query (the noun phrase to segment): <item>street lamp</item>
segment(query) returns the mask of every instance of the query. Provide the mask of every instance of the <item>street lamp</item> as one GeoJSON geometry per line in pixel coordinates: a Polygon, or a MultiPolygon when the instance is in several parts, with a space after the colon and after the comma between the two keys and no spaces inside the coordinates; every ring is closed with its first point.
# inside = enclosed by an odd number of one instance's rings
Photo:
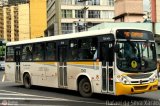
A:
{"type": "Polygon", "coordinates": [[[86,12],[89,7],[86,7],[86,1],[90,1],[88,0],[78,0],[78,2],[83,2],[84,6],[84,8],[82,8],[83,13],[84,17],[84,30],[86,31],[87,30],[86,19],[86,12]]]}

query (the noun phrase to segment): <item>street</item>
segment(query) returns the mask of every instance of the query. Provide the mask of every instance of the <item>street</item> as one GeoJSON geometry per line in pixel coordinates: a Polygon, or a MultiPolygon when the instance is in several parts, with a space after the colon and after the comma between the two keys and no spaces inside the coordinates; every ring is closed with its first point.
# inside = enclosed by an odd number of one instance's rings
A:
{"type": "MultiPolygon", "coordinates": [[[[27,89],[23,87],[23,85],[16,84],[12,82],[2,82],[2,80],[0,82],[0,105],[8,105],[31,106],[51,106],[55,105],[74,106],[94,106],[117,105],[127,105],[125,106],[132,105],[138,105],[136,106],[145,105],[155,105],[159,106],[160,104],[160,91],[146,93],[142,94],[138,94],[125,96],[116,96],[110,95],[94,94],[93,97],[89,98],[84,98],[80,96],[78,92],[69,90],[58,89],[52,88],[35,86],[30,89],[27,89]]],[[[2,79],[4,73],[4,71],[0,71],[0,79],[2,79]]]]}

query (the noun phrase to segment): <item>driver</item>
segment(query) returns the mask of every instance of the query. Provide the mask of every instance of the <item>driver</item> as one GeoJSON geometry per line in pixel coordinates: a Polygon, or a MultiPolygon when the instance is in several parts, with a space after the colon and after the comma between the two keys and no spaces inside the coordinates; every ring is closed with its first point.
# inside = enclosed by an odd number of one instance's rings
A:
{"type": "Polygon", "coordinates": [[[136,46],[133,42],[133,45],[129,44],[131,43],[126,42],[124,46],[124,53],[126,58],[133,58],[137,57],[137,51],[136,46]]]}

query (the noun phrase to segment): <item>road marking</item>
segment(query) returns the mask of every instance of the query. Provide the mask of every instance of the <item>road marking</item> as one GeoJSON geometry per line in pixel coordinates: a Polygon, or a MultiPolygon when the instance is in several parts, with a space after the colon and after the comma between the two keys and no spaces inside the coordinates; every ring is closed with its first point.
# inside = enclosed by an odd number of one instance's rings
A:
{"type": "Polygon", "coordinates": [[[91,102],[86,101],[74,100],[68,100],[68,101],[81,103],[94,104],[105,105],[107,103],[103,103],[91,102]]]}
{"type": "Polygon", "coordinates": [[[5,79],[5,74],[3,74],[2,81],[3,83],[5,79]]]}
{"type": "MultiPolygon", "coordinates": [[[[29,96],[42,98],[49,99],[54,99],[55,97],[54,98],[52,97],[42,96],[38,95],[34,95],[22,93],[9,91],[5,90],[0,90],[0,91],[5,92],[7,92],[6,95],[9,93],[15,94],[16,96],[16,94],[20,96],[29,96]]],[[[59,99],[64,99],[62,98],[56,98],[59,99]]],[[[3,94],[5,94],[4,92],[3,94]]],[[[68,100],[67,98],[66,100],[68,100]]]]}
{"type": "Polygon", "coordinates": [[[14,97],[0,97],[0,100],[24,100],[35,101],[39,100],[37,101],[69,101],[67,99],[63,99],[57,98],[50,99],[36,98],[28,98],[16,97],[18,98],[14,97]]]}
{"type": "MultiPolygon", "coordinates": [[[[15,95],[22,96],[29,96],[33,98],[17,98],[13,97],[12,98],[10,97],[0,97],[0,100],[35,100],[50,101],[67,101],[80,103],[95,104],[105,105],[107,103],[103,103],[91,102],[84,101],[74,100],[67,99],[54,97],[49,97],[37,95],[34,95],[22,93],[10,91],[4,90],[0,90],[2,92],[6,92],[7,93],[2,93],[2,94],[7,96],[8,95],[9,95],[8,93],[13,93],[11,94],[10,95],[14,95],[17,96],[15,95]],[[34,98],[32,97],[36,97],[34,98]]],[[[0,94],[1,96],[1,93],[0,94]]]]}
{"type": "Polygon", "coordinates": [[[89,102],[85,101],[72,100],[66,99],[55,98],[53,99],[49,99],[35,98],[22,98],[18,97],[20,98],[10,97],[0,97],[0,100],[12,100],[16,101],[17,99],[17,101],[21,100],[26,101],[26,100],[31,101],[60,101],[73,102],[81,103],[94,104],[105,105],[105,103],[89,102]]]}

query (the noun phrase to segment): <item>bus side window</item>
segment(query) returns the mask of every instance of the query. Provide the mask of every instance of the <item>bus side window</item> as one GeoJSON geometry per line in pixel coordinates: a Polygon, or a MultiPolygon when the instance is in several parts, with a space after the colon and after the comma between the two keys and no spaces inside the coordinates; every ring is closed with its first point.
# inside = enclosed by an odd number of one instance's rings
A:
{"type": "Polygon", "coordinates": [[[70,39],[70,45],[69,49],[70,53],[68,55],[70,56],[68,56],[70,61],[74,61],[79,59],[78,56],[78,41],[76,39],[72,39],[71,41],[70,39]]]}
{"type": "Polygon", "coordinates": [[[80,46],[79,51],[80,49],[79,54],[80,60],[96,60],[97,58],[97,52],[96,52],[98,48],[97,49],[98,41],[96,37],[93,37],[89,38],[81,39],[79,42],[80,46]]]}
{"type": "Polygon", "coordinates": [[[22,47],[22,61],[32,61],[32,45],[26,45],[22,47]]]}
{"type": "Polygon", "coordinates": [[[45,60],[56,60],[56,43],[54,42],[48,42],[50,43],[46,43],[46,49],[45,56],[45,60]]]}
{"type": "Polygon", "coordinates": [[[7,47],[6,51],[7,49],[6,53],[7,51],[6,56],[6,61],[14,61],[14,47],[7,47]]]}
{"type": "Polygon", "coordinates": [[[39,43],[34,45],[33,59],[33,60],[37,61],[41,60],[41,62],[44,58],[44,43],[39,43]]]}

